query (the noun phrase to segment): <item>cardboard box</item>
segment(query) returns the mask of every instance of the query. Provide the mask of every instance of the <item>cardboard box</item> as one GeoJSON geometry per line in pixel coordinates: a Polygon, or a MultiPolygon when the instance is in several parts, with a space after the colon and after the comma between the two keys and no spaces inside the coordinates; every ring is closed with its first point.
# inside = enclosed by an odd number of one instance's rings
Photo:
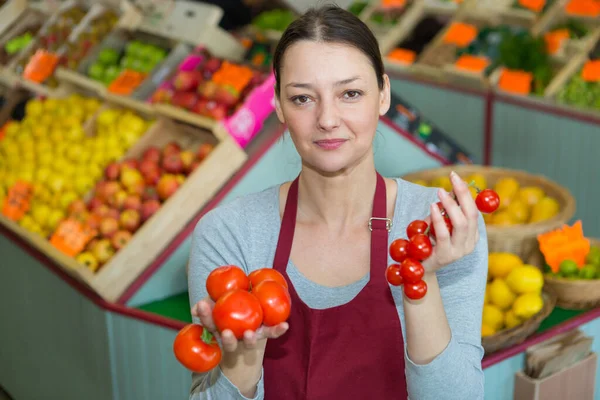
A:
{"type": "Polygon", "coordinates": [[[567,399],[588,400],[594,400],[595,388],[595,381],[597,365],[597,357],[596,353],[591,353],[586,358],[561,371],[542,379],[533,379],[526,375],[522,372],[518,372],[515,376],[514,393],[514,400],[563,400],[567,399]]]}

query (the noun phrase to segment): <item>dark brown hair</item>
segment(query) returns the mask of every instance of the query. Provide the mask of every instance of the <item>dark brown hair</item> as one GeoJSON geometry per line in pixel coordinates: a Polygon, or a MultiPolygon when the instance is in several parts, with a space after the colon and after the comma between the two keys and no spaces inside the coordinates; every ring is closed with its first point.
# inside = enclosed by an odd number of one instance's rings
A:
{"type": "Polygon", "coordinates": [[[371,62],[376,74],[379,88],[383,89],[384,82],[383,78],[384,68],[379,45],[376,38],[366,24],[350,12],[335,5],[327,5],[310,9],[297,19],[291,23],[283,34],[275,50],[273,58],[273,69],[276,80],[275,91],[278,97],[280,93],[280,76],[282,60],[286,50],[296,42],[304,40],[345,44],[355,47],[367,56],[371,62]]]}

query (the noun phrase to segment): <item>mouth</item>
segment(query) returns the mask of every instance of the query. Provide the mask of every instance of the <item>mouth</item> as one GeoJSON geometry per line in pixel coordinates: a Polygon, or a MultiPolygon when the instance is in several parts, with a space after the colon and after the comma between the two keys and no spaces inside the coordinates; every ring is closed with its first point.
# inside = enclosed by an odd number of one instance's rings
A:
{"type": "Polygon", "coordinates": [[[316,145],[323,149],[328,150],[334,150],[342,146],[347,140],[348,139],[327,139],[323,140],[319,140],[314,142],[316,145]]]}

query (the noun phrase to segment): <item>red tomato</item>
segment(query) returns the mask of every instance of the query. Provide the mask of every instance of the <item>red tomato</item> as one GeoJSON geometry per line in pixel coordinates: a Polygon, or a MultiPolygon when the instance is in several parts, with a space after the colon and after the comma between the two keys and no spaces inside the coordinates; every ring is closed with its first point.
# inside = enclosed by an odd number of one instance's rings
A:
{"type": "Polygon", "coordinates": [[[391,244],[389,250],[391,258],[395,261],[399,263],[403,262],[408,256],[408,246],[409,242],[405,239],[395,239],[391,244]]]}
{"type": "Polygon", "coordinates": [[[475,201],[477,206],[478,210],[483,213],[491,213],[495,212],[498,208],[500,204],[500,199],[498,195],[494,190],[490,189],[485,189],[478,193],[475,201]]]}
{"type": "Polygon", "coordinates": [[[423,234],[427,231],[428,225],[425,221],[419,220],[415,220],[410,223],[407,228],[407,236],[409,240],[414,236],[418,234],[423,234]]]}
{"type": "Polygon", "coordinates": [[[402,279],[405,284],[413,284],[419,281],[423,278],[424,274],[424,268],[420,262],[410,258],[408,258],[401,264],[400,268],[400,272],[402,279]]]}
{"type": "Polygon", "coordinates": [[[446,215],[446,211],[441,201],[437,202],[436,204],[438,207],[440,211],[443,216],[446,215]]]}
{"type": "Polygon", "coordinates": [[[409,299],[413,300],[417,300],[423,298],[427,292],[427,285],[425,281],[421,280],[417,282],[410,284],[406,283],[404,286],[404,293],[409,299]]]}
{"type": "Polygon", "coordinates": [[[386,279],[391,285],[395,286],[399,286],[403,284],[403,280],[401,274],[401,268],[400,264],[392,264],[387,267],[386,272],[386,279]]]}
{"type": "Polygon", "coordinates": [[[262,323],[263,313],[260,302],[255,295],[247,291],[238,289],[227,293],[218,299],[214,307],[212,316],[215,324],[220,333],[227,329],[231,330],[237,339],[242,339],[245,331],[248,330],[254,331],[259,328],[262,323]]]}
{"type": "Polygon", "coordinates": [[[229,265],[223,266],[217,268],[210,273],[207,279],[206,284],[207,291],[212,300],[216,302],[217,300],[227,292],[235,289],[248,290],[250,281],[242,269],[234,265],[229,265]]]}
{"type": "Polygon", "coordinates": [[[431,255],[432,251],[432,245],[430,240],[428,236],[424,234],[417,234],[410,239],[408,247],[408,251],[409,257],[421,261],[425,260],[431,255]]]}
{"type": "Polygon", "coordinates": [[[257,286],[260,282],[265,281],[275,281],[282,285],[288,290],[288,284],[286,280],[283,275],[276,270],[272,268],[262,268],[252,272],[248,275],[250,282],[252,288],[257,286]]]}
{"type": "Polygon", "coordinates": [[[189,324],[179,331],[174,341],[173,348],[176,359],[185,367],[193,372],[202,373],[212,370],[220,363],[222,355],[221,350],[216,339],[210,332],[200,325],[196,324],[189,324]]]}
{"type": "MultiPolygon", "coordinates": [[[[451,220],[448,216],[444,216],[443,218],[450,235],[452,235],[453,227],[451,220]]],[[[436,232],[435,234],[434,224],[431,224],[430,228],[430,232],[429,232],[431,237],[436,238],[436,232]]]]}
{"type": "Polygon", "coordinates": [[[288,291],[284,286],[277,282],[272,280],[266,280],[259,283],[257,286],[253,287],[252,292],[259,301],[263,312],[263,324],[266,326],[274,326],[286,321],[290,315],[291,307],[291,298],[288,291]]]}

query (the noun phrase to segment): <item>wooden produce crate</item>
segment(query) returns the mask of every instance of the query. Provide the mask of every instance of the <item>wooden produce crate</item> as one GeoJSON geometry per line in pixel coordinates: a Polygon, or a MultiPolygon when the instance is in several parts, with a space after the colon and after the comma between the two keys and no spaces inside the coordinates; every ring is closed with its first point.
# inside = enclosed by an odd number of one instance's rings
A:
{"type": "MultiPolygon", "coordinates": [[[[416,2],[406,13],[398,24],[390,30],[384,39],[380,41],[381,50],[384,57],[385,70],[399,72],[409,72],[417,75],[422,74],[430,76],[438,74],[432,73],[432,68],[427,68],[426,64],[417,65],[423,56],[427,56],[426,61],[431,59],[429,48],[436,43],[441,34],[450,24],[454,17],[460,15],[462,8],[454,8],[442,7],[434,3],[416,2]]],[[[441,55],[441,57],[448,57],[448,51],[441,55]]]]}
{"type": "Polygon", "coordinates": [[[27,0],[11,0],[0,3],[0,35],[10,28],[13,23],[17,21],[21,18],[22,14],[27,8],[27,0]]]}
{"type": "MultiPolygon", "coordinates": [[[[81,263],[73,256],[61,251],[42,236],[31,233],[5,217],[0,215],[0,223],[22,237],[32,246],[43,253],[66,272],[85,284],[107,301],[117,301],[140,274],[152,264],[171,241],[210,200],[226,182],[242,165],[247,157],[235,142],[227,136],[172,121],[166,118],[158,118],[147,131],[127,152],[121,161],[137,159],[150,147],[161,148],[171,143],[176,143],[183,150],[198,151],[199,145],[208,144],[213,148],[201,162],[183,181],[179,181],[179,186],[135,232],[126,245],[116,252],[98,269],[83,265],[84,259],[79,259],[81,263]]],[[[91,129],[100,113],[112,104],[106,103],[88,124],[87,129],[91,129]]],[[[92,192],[86,197],[90,198],[96,195],[92,192]]],[[[83,252],[93,251],[88,248],[83,252]]]]}
{"type": "Polygon", "coordinates": [[[521,3],[521,0],[466,0],[464,7],[477,12],[500,14],[503,17],[509,19],[514,22],[534,24],[545,17],[547,13],[552,13],[552,10],[564,4],[564,0],[546,0],[541,9],[533,9],[516,5],[521,3]]]}
{"type": "Polygon", "coordinates": [[[382,49],[384,49],[386,38],[394,32],[398,30],[399,26],[403,25],[405,20],[408,16],[412,15],[414,7],[420,7],[420,1],[414,0],[406,0],[403,5],[387,8],[382,5],[380,1],[372,1],[367,4],[358,16],[372,31],[379,42],[382,49]]]}

